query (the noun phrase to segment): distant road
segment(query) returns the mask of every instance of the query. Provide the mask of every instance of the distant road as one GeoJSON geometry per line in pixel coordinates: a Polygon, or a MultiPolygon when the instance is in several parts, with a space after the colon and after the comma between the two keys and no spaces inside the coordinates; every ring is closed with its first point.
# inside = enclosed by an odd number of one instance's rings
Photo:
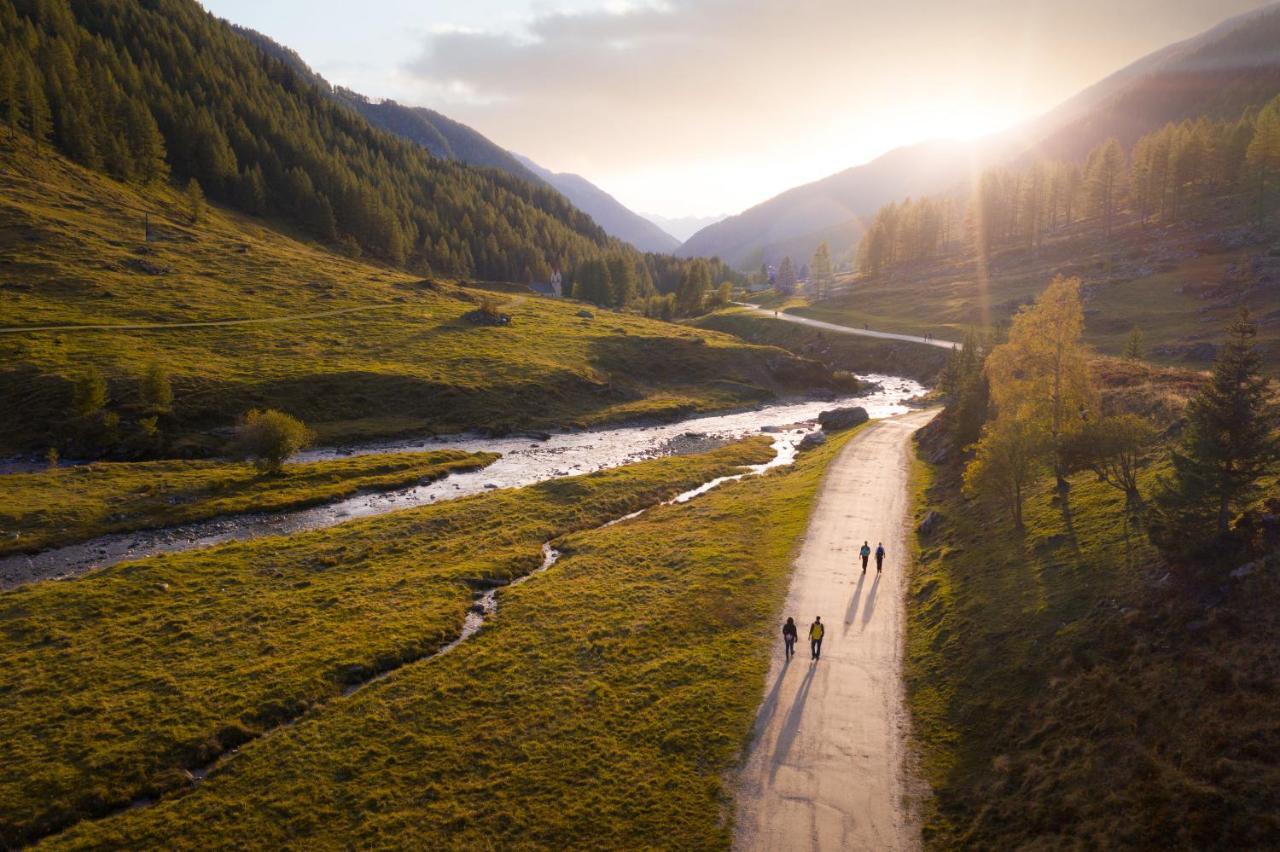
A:
{"type": "Polygon", "coordinates": [[[866,329],[836,324],[772,310],[748,303],[734,303],[761,315],[780,320],[838,333],[917,343],[945,349],[954,349],[960,346],[958,342],[866,329]]]}
{"type": "Polygon", "coordinates": [[[14,334],[28,332],[109,331],[138,331],[245,325],[282,323],[337,316],[346,314],[393,309],[402,306],[382,304],[331,310],[327,311],[274,317],[161,323],[96,324],[0,327],[0,334],[14,334]]]}

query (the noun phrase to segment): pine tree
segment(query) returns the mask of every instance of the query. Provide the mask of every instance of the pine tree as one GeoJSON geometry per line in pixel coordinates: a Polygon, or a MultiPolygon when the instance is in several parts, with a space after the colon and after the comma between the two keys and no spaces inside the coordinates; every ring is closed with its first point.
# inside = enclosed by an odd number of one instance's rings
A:
{"type": "Polygon", "coordinates": [[[23,101],[26,108],[25,127],[30,136],[38,143],[46,143],[50,140],[52,132],[52,118],[50,109],[38,72],[28,65],[25,70],[23,84],[23,101]]]}
{"type": "Polygon", "coordinates": [[[199,224],[203,222],[206,214],[206,204],[204,195],[200,184],[194,176],[188,180],[185,190],[185,194],[188,206],[188,214],[193,224],[199,224]]]}
{"type": "Polygon", "coordinates": [[[169,173],[163,137],[150,111],[139,101],[131,99],[126,102],[126,126],[132,164],[132,172],[142,183],[150,183],[164,180],[169,173]]]}
{"type": "Polygon", "coordinates": [[[1172,474],[1162,482],[1156,500],[1157,516],[1152,523],[1152,538],[1158,545],[1175,552],[1185,552],[1188,542],[1226,538],[1233,515],[1255,496],[1260,480],[1275,471],[1280,454],[1276,431],[1280,426],[1280,414],[1271,399],[1269,381],[1261,374],[1262,358],[1256,346],[1256,327],[1245,309],[1229,329],[1228,339],[1214,363],[1210,377],[1188,407],[1185,426],[1177,449],[1171,452],[1172,474]]]}
{"type": "Polygon", "coordinates": [[[1127,340],[1125,348],[1123,352],[1123,359],[1134,362],[1143,360],[1143,336],[1141,330],[1135,326],[1131,331],[1127,340]]]}
{"type": "Polygon", "coordinates": [[[3,108],[2,117],[7,126],[10,140],[20,131],[22,122],[22,104],[20,94],[20,82],[16,65],[12,54],[0,55],[0,104],[3,108]]]}
{"type": "Polygon", "coordinates": [[[591,259],[582,263],[577,270],[573,291],[574,298],[601,306],[610,305],[613,297],[613,286],[608,264],[602,259],[591,259]]]}
{"type": "Polygon", "coordinates": [[[810,278],[815,300],[820,300],[829,295],[829,289],[833,279],[829,247],[825,240],[820,242],[812,257],[810,265],[810,278]]]}
{"type": "Polygon", "coordinates": [[[624,307],[635,299],[637,288],[633,264],[624,254],[616,253],[609,256],[607,263],[609,270],[611,286],[611,296],[608,304],[619,307],[624,307]]]}
{"type": "Polygon", "coordinates": [[[676,311],[683,315],[692,315],[702,312],[707,292],[712,286],[710,270],[705,260],[695,258],[687,266],[676,293],[675,304],[676,311]]]}
{"type": "Polygon", "coordinates": [[[783,295],[792,295],[795,291],[797,278],[791,258],[788,256],[784,258],[779,266],[776,276],[775,285],[777,292],[783,295]]]}

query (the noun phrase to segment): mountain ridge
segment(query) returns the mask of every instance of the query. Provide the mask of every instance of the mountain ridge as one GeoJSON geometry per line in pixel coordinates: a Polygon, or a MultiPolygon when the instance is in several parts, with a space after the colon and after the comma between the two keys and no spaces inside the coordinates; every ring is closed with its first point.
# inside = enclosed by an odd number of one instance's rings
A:
{"type": "Polygon", "coordinates": [[[627,207],[581,175],[551,172],[524,156],[501,147],[473,128],[428,107],[405,105],[391,99],[376,99],[347,88],[333,85],[308,65],[296,51],[255,30],[232,24],[233,28],[272,56],[284,62],[375,126],[419,145],[436,157],[476,167],[497,169],[519,179],[553,188],[611,236],[624,241],[643,252],[672,254],[681,242],[627,207]]]}
{"type": "Polygon", "coordinates": [[[529,158],[511,151],[512,156],[523,166],[558,191],[595,220],[605,231],[645,252],[671,254],[679,248],[681,241],[645,217],[629,209],[611,195],[584,177],[573,173],[556,173],[539,165],[529,158]]]}
{"type": "Polygon", "coordinates": [[[944,191],[958,185],[975,160],[989,166],[1014,157],[1040,155],[1077,158],[1111,135],[1125,143],[1170,121],[1216,112],[1203,108],[1210,103],[1224,118],[1249,105],[1261,105],[1280,89],[1280,2],[1226,19],[1205,31],[1138,58],[1019,127],[969,142],[940,140],[898,147],[868,162],[788,190],[694,234],[680,249],[680,256],[717,255],[741,270],[780,260],[779,246],[789,246],[797,263],[805,261],[824,233],[844,233],[844,237],[830,246],[833,256],[852,253],[869,217],[884,204],[911,196],[944,191]]]}

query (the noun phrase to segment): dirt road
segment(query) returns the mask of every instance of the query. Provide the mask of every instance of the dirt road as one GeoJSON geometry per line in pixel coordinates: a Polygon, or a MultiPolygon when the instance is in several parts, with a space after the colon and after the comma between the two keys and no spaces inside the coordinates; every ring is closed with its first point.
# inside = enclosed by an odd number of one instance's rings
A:
{"type": "Polygon", "coordinates": [[[918,343],[945,349],[953,349],[961,346],[957,342],[889,332],[878,331],[835,324],[784,312],[778,312],[747,303],[734,303],[750,309],[754,313],[784,321],[837,333],[918,343]]]}
{"type": "Polygon", "coordinates": [[[747,761],[738,779],[735,850],[888,850],[917,848],[919,833],[906,805],[905,745],[906,718],[901,691],[901,663],[911,434],[934,416],[934,411],[920,411],[873,423],[851,441],[832,464],[812,514],[793,575],[784,615],[794,617],[801,633],[795,658],[785,663],[780,635],[747,761]],[[873,556],[866,574],[862,574],[857,552],[865,539],[873,549],[882,540],[887,552],[883,574],[877,575],[873,556]],[[815,615],[827,626],[819,662],[812,662],[807,635],[815,615]]]}

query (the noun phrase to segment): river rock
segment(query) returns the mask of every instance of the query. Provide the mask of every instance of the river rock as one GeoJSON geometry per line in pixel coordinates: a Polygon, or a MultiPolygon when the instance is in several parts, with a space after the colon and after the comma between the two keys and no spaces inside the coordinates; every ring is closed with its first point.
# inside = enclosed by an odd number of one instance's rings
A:
{"type": "Polygon", "coordinates": [[[865,408],[859,406],[829,410],[820,413],[818,420],[824,432],[831,432],[845,430],[867,422],[869,416],[865,408]]]}
{"type": "Polygon", "coordinates": [[[802,439],[799,445],[799,450],[804,451],[821,445],[825,443],[827,439],[826,435],[822,432],[811,432],[802,439]]]}

